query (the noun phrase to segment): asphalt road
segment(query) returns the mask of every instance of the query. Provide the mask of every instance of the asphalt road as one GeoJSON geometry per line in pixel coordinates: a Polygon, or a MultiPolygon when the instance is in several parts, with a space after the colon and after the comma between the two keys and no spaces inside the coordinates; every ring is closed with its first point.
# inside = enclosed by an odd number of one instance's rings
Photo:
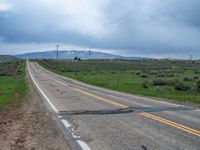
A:
{"type": "Polygon", "coordinates": [[[182,149],[191,150],[200,150],[200,110],[191,107],[172,104],[151,99],[100,88],[89,85],[54,74],[42,68],[37,63],[28,62],[30,73],[40,89],[47,97],[51,105],[60,118],[67,121],[66,125],[70,123],[69,129],[70,128],[74,138],[79,139],[83,142],[83,150],[85,145],[85,149],[100,150],[157,150],[155,149],[164,150],[184,150],[182,149]]]}

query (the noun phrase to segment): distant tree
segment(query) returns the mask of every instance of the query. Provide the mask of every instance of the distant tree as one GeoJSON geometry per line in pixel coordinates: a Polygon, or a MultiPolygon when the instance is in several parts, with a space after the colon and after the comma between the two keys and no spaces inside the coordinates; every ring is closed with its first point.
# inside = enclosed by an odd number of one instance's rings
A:
{"type": "Polygon", "coordinates": [[[79,57],[74,57],[74,61],[81,61],[81,58],[79,57]]]}

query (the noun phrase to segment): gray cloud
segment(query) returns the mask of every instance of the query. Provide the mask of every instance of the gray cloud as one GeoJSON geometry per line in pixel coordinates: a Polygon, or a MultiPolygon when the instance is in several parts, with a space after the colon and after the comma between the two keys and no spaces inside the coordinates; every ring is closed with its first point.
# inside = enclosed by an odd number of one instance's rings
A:
{"type": "Polygon", "coordinates": [[[200,55],[198,51],[200,50],[200,21],[199,17],[200,11],[200,1],[198,0],[183,1],[175,0],[162,1],[158,0],[126,0],[122,1],[110,0],[54,0],[37,0],[33,1],[21,0],[10,0],[4,1],[0,0],[0,42],[7,45],[11,44],[30,43],[41,44],[61,42],[67,44],[71,44],[84,47],[116,50],[116,52],[131,55],[153,55],[158,56],[169,54],[170,56],[196,54],[200,55]]]}

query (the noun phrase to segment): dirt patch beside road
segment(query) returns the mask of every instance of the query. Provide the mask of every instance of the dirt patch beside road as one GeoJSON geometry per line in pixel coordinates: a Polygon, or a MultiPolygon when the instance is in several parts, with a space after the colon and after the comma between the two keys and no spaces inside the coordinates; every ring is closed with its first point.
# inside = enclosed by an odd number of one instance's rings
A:
{"type": "Polygon", "coordinates": [[[31,81],[29,77],[27,77],[27,81],[29,84],[28,92],[23,101],[18,102],[15,104],[7,107],[4,111],[0,113],[0,149],[5,150],[59,150],[63,150],[70,149],[69,146],[56,126],[54,122],[50,117],[48,112],[41,100],[38,94],[34,88],[31,81]]]}

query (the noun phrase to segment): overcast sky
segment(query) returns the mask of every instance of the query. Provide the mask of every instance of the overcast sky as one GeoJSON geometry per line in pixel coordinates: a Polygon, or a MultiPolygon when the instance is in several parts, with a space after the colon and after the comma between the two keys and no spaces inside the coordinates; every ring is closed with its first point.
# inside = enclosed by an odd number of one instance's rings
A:
{"type": "Polygon", "coordinates": [[[115,0],[0,0],[0,54],[17,54],[27,52],[46,50],[51,50],[55,48],[55,43],[60,43],[63,49],[82,49],[86,50],[90,49],[129,56],[164,57],[171,57],[188,58],[190,54],[196,58],[200,58],[200,0],[115,0]]]}

